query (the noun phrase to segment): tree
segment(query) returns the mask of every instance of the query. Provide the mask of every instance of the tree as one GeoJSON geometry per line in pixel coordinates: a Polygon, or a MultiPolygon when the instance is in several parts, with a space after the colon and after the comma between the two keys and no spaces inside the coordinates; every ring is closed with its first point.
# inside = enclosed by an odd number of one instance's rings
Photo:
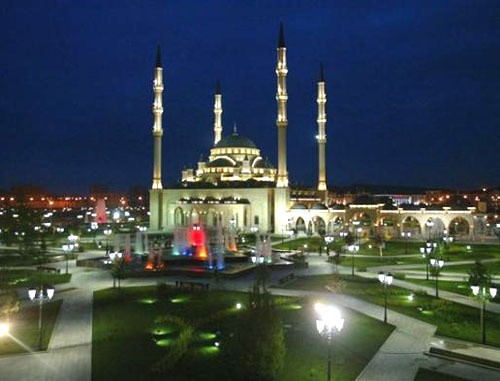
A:
{"type": "Polygon", "coordinates": [[[259,287],[255,286],[249,294],[249,308],[241,313],[234,333],[230,334],[224,341],[223,352],[224,360],[235,373],[235,379],[249,381],[271,381],[277,378],[284,364],[286,350],[284,339],[283,324],[273,305],[271,294],[261,291],[259,287]]]}
{"type": "Polygon", "coordinates": [[[115,287],[116,280],[118,280],[118,287],[120,290],[121,284],[121,279],[125,279],[126,275],[125,262],[126,264],[125,258],[121,257],[120,258],[116,257],[115,256],[111,269],[111,274],[113,278],[113,287],[115,287]]]}
{"type": "Polygon", "coordinates": [[[11,315],[17,313],[20,307],[20,303],[16,294],[14,291],[10,291],[0,296],[0,316],[4,318],[7,321],[9,321],[11,315]]]}
{"type": "Polygon", "coordinates": [[[470,289],[470,286],[489,287],[491,284],[491,276],[489,273],[487,268],[480,261],[476,261],[473,267],[469,270],[468,275],[469,273],[469,279],[468,281],[470,289]]]}
{"type": "Polygon", "coordinates": [[[344,239],[346,245],[348,246],[354,244],[355,242],[354,236],[349,232],[348,233],[344,239]]]}
{"type": "Polygon", "coordinates": [[[384,256],[383,255],[383,250],[385,247],[385,241],[382,234],[378,233],[377,233],[374,238],[375,245],[378,247],[380,257],[384,256]]]}

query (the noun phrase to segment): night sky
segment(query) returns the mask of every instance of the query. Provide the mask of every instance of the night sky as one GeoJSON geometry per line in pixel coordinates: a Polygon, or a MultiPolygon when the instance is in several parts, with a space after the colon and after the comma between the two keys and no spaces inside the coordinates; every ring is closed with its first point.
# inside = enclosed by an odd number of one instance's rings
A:
{"type": "Polygon", "coordinates": [[[316,81],[320,62],[324,63],[327,86],[327,178],[330,185],[373,184],[466,188],[500,184],[500,107],[500,9],[498,1],[419,0],[411,1],[267,1],[203,1],[115,0],[76,1],[4,0],[0,7],[0,115],[1,149],[0,188],[6,189],[18,184],[39,184],[54,192],[86,193],[92,184],[107,184],[110,188],[126,190],[132,185],[151,186],[153,158],[152,115],[154,62],[157,43],[161,45],[164,71],[163,158],[163,186],[179,181],[183,165],[195,165],[201,153],[206,157],[213,142],[213,96],[216,79],[222,81],[224,135],[229,134],[235,121],[239,132],[253,140],[276,166],[276,47],[280,20],[284,24],[288,63],[288,168],[291,182],[315,186],[317,179],[316,81]]]}

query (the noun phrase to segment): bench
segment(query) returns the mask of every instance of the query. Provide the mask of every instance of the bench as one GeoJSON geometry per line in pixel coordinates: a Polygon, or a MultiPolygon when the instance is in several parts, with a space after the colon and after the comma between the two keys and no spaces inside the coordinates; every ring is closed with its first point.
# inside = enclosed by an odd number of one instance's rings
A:
{"type": "Polygon", "coordinates": [[[59,269],[52,267],[42,266],[38,266],[37,269],[37,271],[43,272],[54,273],[60,273],[60,269],[59,269]]]}
{"type": "Polygon", "coordinates": [[[291,273],[283,277],[278,280],[279,284],[282,285],[290,281],[295,279],[295,277],[294,273],[291,273]]]}
{"type": "Polygon", "coordinates": [[[208,291],[209,289],[209,284],[207,283],[188,281],[176,281],[176,285],[175,283],[176,288],[184,289],[188,289],[191,291],[199,290],[204,291],[208,291]]]}

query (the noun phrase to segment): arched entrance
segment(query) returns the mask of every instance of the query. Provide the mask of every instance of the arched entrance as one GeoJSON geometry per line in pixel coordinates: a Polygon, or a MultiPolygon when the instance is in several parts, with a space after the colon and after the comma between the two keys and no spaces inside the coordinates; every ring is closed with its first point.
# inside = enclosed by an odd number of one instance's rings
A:
{"type": "Polygon", "coordinates": [[[322,217],[316,216],[312,218],[313,226],[313,232],[314,234],[325,235],[326,233],[326,226],[325,222],[322,217]]]}
{"type": "Polygon", "coordinates": [[[184,226],[185,224],[184,214],[182,209],[181,207],[177,207],[174,211],[174,225],[177,227],[184,226]]]}
{"type": "Polygon", "coordinates": [[[411,236],[421,235],[421,227],[419,221],[415,218],[411,216],[408,216],[403,220],[402,225],[402,231],[411,233],[411,236]]]}
{"type": "Polygon", "coordinates": [[[298,217],[296,221],[295,228],[297,232],[297,233],[302,232],[306,233],[306,226],[303,218],[302,217],[298,217]]]}
{"type": "Polygon", "coordinates": [[[427,239],[431,240],[438,239],[443,236],[444,230],[445,230],[445,226],[442,220],[438,218],[431,218],[433,217],[426,219],[425,226],[425,233],[424,237],[427,239]]]}
{"type": "Polygon", "coordinates": [[[465,219],[461,217],[457,217],[450,221],[449,227],[448,230],[449,234],[453,236],[459,236],[468,235],[470,230],[469,223],[465,219]]]}

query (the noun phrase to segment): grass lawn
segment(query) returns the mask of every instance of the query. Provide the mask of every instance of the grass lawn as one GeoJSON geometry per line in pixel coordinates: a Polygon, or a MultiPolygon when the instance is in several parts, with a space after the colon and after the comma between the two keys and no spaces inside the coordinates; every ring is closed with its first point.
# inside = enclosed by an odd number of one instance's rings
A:
{"type": "MultiPolygon", "coordinates": [[[[236,302],[247,303],[249,297],[244,293],[228,292],[190,293],[167,289],[165,296],[159,297],[154,286],[138,288],[125,288],[120,291],[111,289],[95,292],[94,298],[92,360],[92,379],[96,381],[116,379],[125,380],[145,379],[149,380],[166,379],[174,381],[219,380],[230,380],[231,369],[225,368],[222,362],[220,349],[224,346],[224,339],[232,330],[240,312],[234,307],[236,302]],[[152,373],[151,369],[160,358],[169,352],[169,348],[178,337],[179,328],[171,324],[155,325],[155,318],[167,314],[183,318],[195,327],[195,340],[175,368],[168,372],[168,378],[152,373]],[[220,342],[220,348],[214,346],[216,341],[220,342]]],[[[278,380],[287,381],[322,380],[326,377],[327,342],[317,334],[312,307],[307,301],[291,298],[276,297],[277,310],[284,323],[286,348],[285,366],[278,380]]],[[[393,328],[365,316],[349,310],[342,310],[346,323],[341,333],[334,338],[332,347],[333,357],[334,380],[354,380],[388,336],[393,328]]]]}
{"type": "MultiPolygon", "coordinates": [[[[443,300],[421,293],[414,293],[391,285],[389,289],[388,302],[388,308],[412,317],[437,326],[437,334],[443,336],[474,342],[480,342],[480,313],[479,309],[443,300]],[[409,294],[413,294],[413,301],[409,300],[409,294]]],[[[383,288],[376,279],[367,279],[358,277],[352,278],[345,274],[340,278],[344,287],[342,292],[360,299],[383,306],[384,302],[383,288]]],[[[325,290],[325,285],[332,284],[334,278],[331,274],[299,278],[288,286],[288,288],[321,291],[325,290]]],[[[496,346],[500,346],[500,315],[487,312],[485,318],[487,329],[487,343],[496,346]]]]}
{"type": "MultiPolygon", "coordinates": [[[[414,256],[410,257],[369,257],[355,256],[354,261],[354,265],[356,269],[362,270],[371,267],[391,265],[408,265],[413,264],[418,265],[422,264],[425,266],[422,259],[414,256]]],[[[352,264],[352,256],[348,254],[343,254],[341,258],[341,265],[350,267],[352,264]]]]}
{"type": "MultiPolygon", "coordinates": [[[[34,303],[29,307],[23,308],[16,314],[10,317],[10,336],[0,337],[0,355],[11,354],[26,352],[30,349],[34,351],[38,350],[38,340],[39,336],[38,323],[39,310],[38,303],[34,303]],[[25,348],[17,342],[21,343],[29,348],[25,348]]],[[[42,349],[45,350],[49,343],[62,301],[58,301],[44,302],[43,307],[43,332],[42,349]]]]}
{"type": "Polygon", "coordinates": [[[305,245],[307,245],[307,251],[311,251],[315,252],[319,251],[319,245],[326,246],[320,237],[316,236],[317,237],[305,237],[296,239],[286,242],[273,245],[273,249],[288,250],[303,250],[305,245]]]}
{"type": "Polygon", "coordinates": [[[50,285],[65,283],[69,282],[71,278],[71,274],[59,274],[40,272],[34,270],[16,269],[10,269],[6,270],[2,269],[0,272],[0,289],[22,287],[45,284],[52,284],[50,285]]]}
{"type": "MultiPolygon", "coordinates": [[[[467,296],[471,296],[471,291],[469,287],[467,282],[448,281],[444,281],[439,279],[438,287],[439,285],[439,290],[443,290],[467,296]]],[[[430,276],[429,280],[421,279],[410,279],[406,278],[405,281],[424,286],[435,288],[435,282],[434,277],[430,276]]]]}
{"type": "MultiPolygon", "coordinates": [[[[446,266],[446,263],[445,266],[443,270],[445,272],[455,272],[466,273],[466,275],[473,266],[473,264],[466,264],[462,265],[446,266]]],[[[493,262],[483,262],[484,265],[488,270],[491,275],[495,275],[500,274],[500,259],[499,261],[493,262]]]]}
{"type": "Polygon", "coordinates": [[[466,381],[466,379],[450,375],[435,371],[423,368],[419,368],[419,369],[415,378],[414,381],[466,381]]]}

